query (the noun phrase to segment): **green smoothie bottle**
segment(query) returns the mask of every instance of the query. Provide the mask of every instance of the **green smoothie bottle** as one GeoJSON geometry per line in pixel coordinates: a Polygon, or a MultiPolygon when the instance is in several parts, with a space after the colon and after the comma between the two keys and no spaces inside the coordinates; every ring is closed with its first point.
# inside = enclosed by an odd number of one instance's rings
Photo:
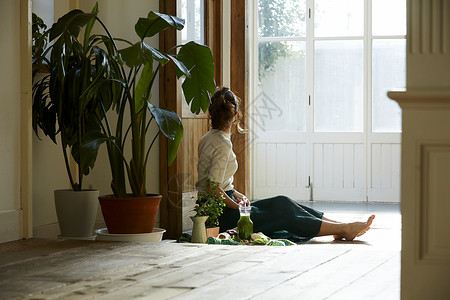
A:
{"type": "Polygon", "coordinates": [[[238,236],[240,240],[250,240],[253,233],[253,223],[250,218],[250,216],[251,206],[243,205],[239,205],[240,218],[237,224],[237,228],[238,236]]]}

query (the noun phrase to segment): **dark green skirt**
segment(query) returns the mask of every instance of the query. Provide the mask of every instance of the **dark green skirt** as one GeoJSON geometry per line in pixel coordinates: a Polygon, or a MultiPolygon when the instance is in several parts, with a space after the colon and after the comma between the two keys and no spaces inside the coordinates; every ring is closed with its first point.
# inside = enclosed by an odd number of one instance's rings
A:
{"type": "MultiPolygon", "coordinates": [[[[307,241],[316,236],[319,232],[322,222],[323,213],[300,204],[285,196],[275,196],[277,197],[268,198],[251,202],[252,209],[250,217],[253,222],[254,232],[261,232],[273,239],[285,238],[298,243],[307,241]]],[[[219,219],[220,232],[235,228],[240,216],[239,210],[235,210],[225,207],[223,215],[219,219]]],[[[227,195],[234,200],[233,191],[226,191],[227,195]]]]}

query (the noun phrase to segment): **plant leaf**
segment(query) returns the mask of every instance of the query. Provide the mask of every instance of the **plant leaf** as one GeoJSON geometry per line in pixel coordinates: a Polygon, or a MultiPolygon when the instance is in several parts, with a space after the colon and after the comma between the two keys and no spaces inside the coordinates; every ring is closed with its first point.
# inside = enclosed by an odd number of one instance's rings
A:
{"type": "MultiPolygon", "coordinates": [[[[84,37],[84,46],[87,47],[89,40],[90,36],[91,36],[90,34],[95,22],[95,18],[92,18],[88,23],[85,30],[84,37]]],[[[98,3],[97,1],[91,13],[97,15],[98,13],[98,3]]]]}
{"type": "Polygon", "coordinates": [[[169,58],[164,54],[158,50],[154,48],[143,42],[142,43],[142,48],[145,56],[151,55],[154,60],[155,60],[162,64],[160,65],[165,65],[169,60],[169,58]]]}
{"type": "MultiPolygon", "coordinates": [[[[186,101],[190,106],[193,113],[197,114],[201,111],[206,112],[209,106],[209,100],[210,94],[214,92],[215,88],[214,75],[214,65],[212,55],[210,49],[206,46],[198,44],[194,42],[189,42],[181,47],[177,59],[183,63],[190,71],[191,77],[186,77],[182,85],[183,90],[186,101]]],[[[183,74],[178,73],[178,77],[183,74]]]]}
{"type": "Polygon", "coordinates": [[[85,13],[78,9],[69,12],[62,17],[58,19],[58,21],[54,24],[50,30],[50,41],[54,40],[57,37],[67,30],[69,32],[73,35],[77,37],[82,28],[92,20],[92,18],[96,17],[97,13],[85,13]]]}
{"type": "Polygon", "coordinates": [[[170,60],[165,54],[143,42],[139,42],[131,46],[120,50],[119,49],[119,53],[122,60],[127,66],[131,68],[139,66],[147,63],[151,63],[155,60],[164,65],[170,60]]]}
{"type": "MultiPolygon", "coordinates": [[[[80,155],[82,158],[81,169],[86,176],[89,172],[89,169],[93,169],[98,154],[98,150],[102,143],[106,142],[109,138],[98,130],[94,130],[96,131],[91,131],[85,134],[81,142],[81,146],[79,147],[80,155]]],[[[77,147],[72,147],[72,154],[75,159],[79,155],[76,155],[77,147]]]]}
{"type": "Polygon", "coordinates": [[[122,49],[118,51],[121,59],[127,66],[131,68],[139,66],[144,64],[148,62],[152,62],[153,61],[152,52],[147,49],[141,42],[138,42],[133,45],[129,47],[122,49]]]}
{"type": "Polygon", "coordinates": [[[175,132],[175,136],[174,139],[169,139],[168,142],[168,165],[171,166],[177,155],[177,152],[183,136],[183,127],[181,123],[180,124],[180,129],[175,132]]]}
{"type": "Polygon", "coordinates": [[[191,77],[189,69],[180,61],[174,56],[169,54],[168,53],[168,57],[173,61],[177,68],[177,77],[179,78],[182,76],[191,77]]]}
{"type": "Polygon", "coordinates": [[[170,166],[173,162],[177,154],[177,152],[183,136],[183,126],[180,117],[176,113],[172,111],[167,109],[159,108],[148,103],[148,107],[154,118],[159,127],[160,131],[169,139],[168,144],[168,165],[170,166]]]}
{"type": "Polygon", "coordinates": [[[140,65],[144,63],[144,59],[142,50],[140,42],[138,42],[131,46],[123,49],[119,50],[119,54],[122,60],[128,67],[132,68],[140,65]]]}
{"type": "Polygon", "coordinates": [[[175,27],[178,31],[184,28],[185,21],[182,19],[177,17],[159,13],[151,11],[146,18],[139,18],[138,22],[135,25],[135,31],[142,41],[145,37],[149,37],[153,36],[170,27],[175,27]]]}
{"type": "Polygon", "coordinates": [[[135,111],[137,112],[141,111],[141,110],[147,102],[150,97],[151,88],[150,83],[151,85],[152,76],[153,74],[152,65],[148,63],[146,63],[143,68],[138,82],[136,86],[134,96],[135,94],[135,111]]]}

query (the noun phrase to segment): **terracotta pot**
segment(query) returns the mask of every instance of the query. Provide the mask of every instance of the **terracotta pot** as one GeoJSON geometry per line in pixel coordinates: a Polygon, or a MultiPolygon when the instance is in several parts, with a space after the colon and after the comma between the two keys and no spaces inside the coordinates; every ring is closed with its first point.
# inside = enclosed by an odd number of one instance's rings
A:
{"type": "Polygon", "coordinates": [[[162,196],[160,195],[148,194],[147,197],[116,198],[112,195],[102,196],[98,198],[100,203],[103,216],[107,227],[110,234],[127,234],[148,233],[152,232],[158,211],[159,206],[162,196]]]}
{"type": "Polygon", "coordinates": [[[220,227],[214,227],[210,228],[206,228],[206,235],[207,239],[208,237],[212,237],[216,238],[219,235],[220,231],[220,227]]]}

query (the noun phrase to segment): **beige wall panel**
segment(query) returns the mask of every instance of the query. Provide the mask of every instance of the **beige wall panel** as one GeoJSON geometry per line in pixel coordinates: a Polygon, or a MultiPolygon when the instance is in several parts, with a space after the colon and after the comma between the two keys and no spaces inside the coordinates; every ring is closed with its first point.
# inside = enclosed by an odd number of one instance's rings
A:
{"type": "Polygon", "coordinates": [[[8,241],[18,239],[22,237],[22,217],[20,201],[20,98],[20,2],[15,0],[6,0],[1,2],[0,21],[2,28],[7,29],[0,31],[0,39],[3,45],[8,45],[8,47],[2,47],[0,58],[0,64],[2,68],[0,75],[0,89],[2,92],[0,98],[1,108],[0,115],[0,190],[2,193],[0,200],[0,242],[8,241]]]}
{"type": "Polygon", "coordinates": [[[450,173],[450,143],[446,144],[437,142],[439,143],[425,143],[420,146],[421,166],[421,173],[420,186],[422,191],[418,203],[420,209],[419,214],[421,230],[419,234],[418,245],[419,249],[418,260],[422,260],[426,263],[446,264],[450,266],[450,239],[442,237],[448,236],[448,230],[450,227],[450,218],[447,217],[450,210],[450,187],[449,183],[450,173]]]}
{"type": "MultiPolygon", "coordinates": [[[[33,132],[32,141],[32,146],[33,150],[32,157],[32,201],[33,219],[34,237],[48,237],[40,234],[40,230],[36,231],[36,227],[49,226],[55,227],[57,220],[54,203],[53,190],[60,189],[70,188],[67,174],[64,165],[63,157],[60,145],[56,145],[40,131],[39,138],[33,132]]],[[[55,4],[53,0],[33,0],[33,12],[43,19],[47,26],[47,28],[51,28],[55,17],[58,18],[69,8],[62,5],[67,1],[58,1],[55,4]]],[[[42,75],[38,75],[37,79],[42,75]]]]}

